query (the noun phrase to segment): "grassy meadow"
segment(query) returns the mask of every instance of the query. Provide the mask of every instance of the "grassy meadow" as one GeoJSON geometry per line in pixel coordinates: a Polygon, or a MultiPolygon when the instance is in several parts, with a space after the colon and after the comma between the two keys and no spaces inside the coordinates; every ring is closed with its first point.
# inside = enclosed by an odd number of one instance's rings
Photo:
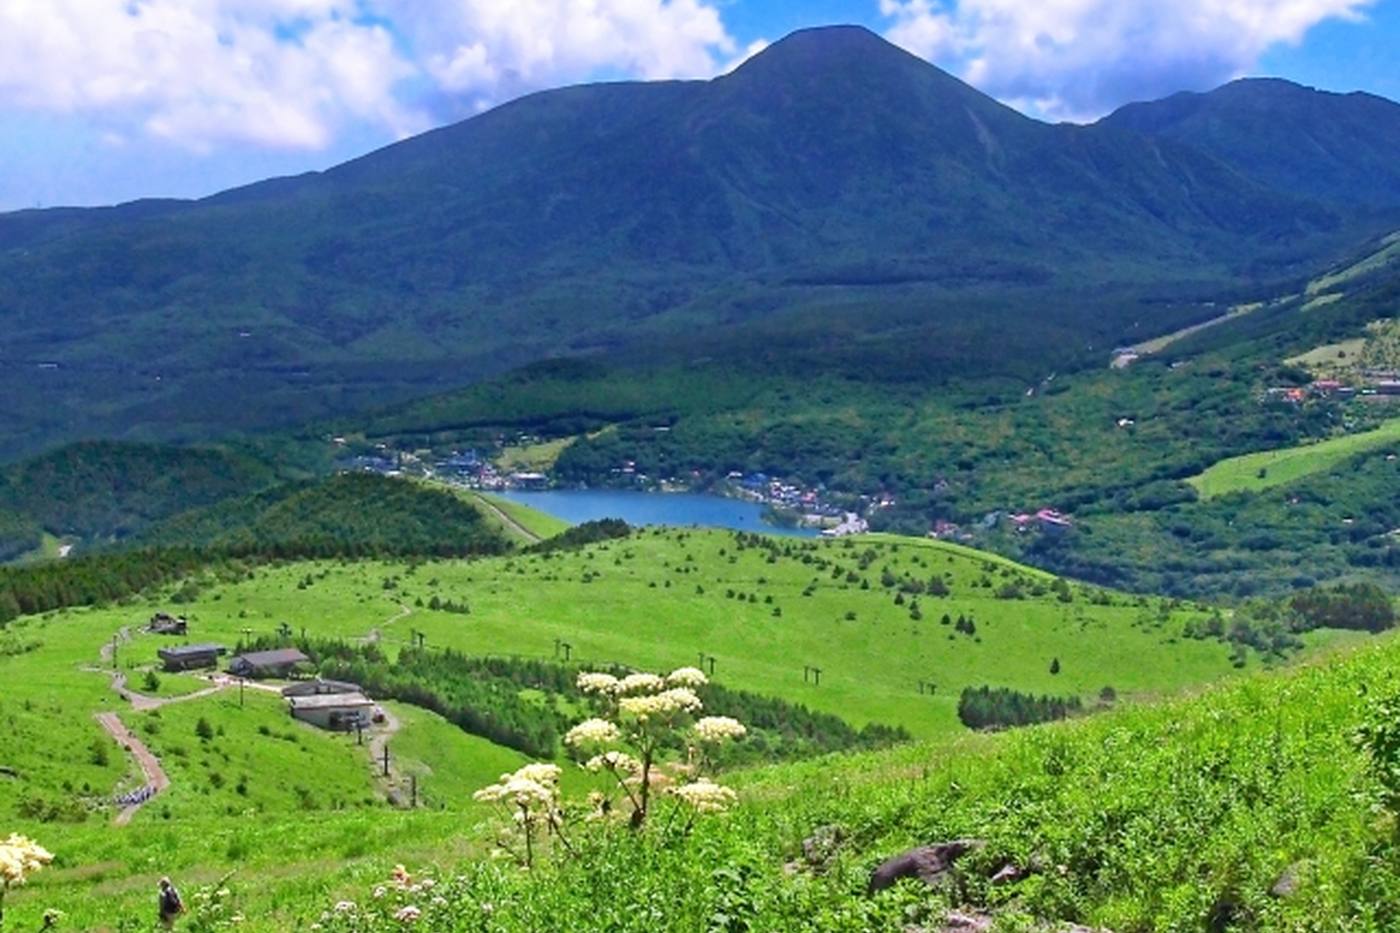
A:
{"type": "MultiPolygon", "coordinates": [[[[1179,637],[1185,621],[1205,615],[1206,608],[1073,584],[970,549],[928,540],[875,536],[837,541],[759,538],[726,532],[650,529],[579,550],[472,560],[295,562],[262,567],[239,577],[202,578],[117,606],[68,610],[17,620],[0,633],[0,717],[12,738],[0,752],[0,827],[33,835],[59,855],[56,864],[11,898],[17,929],[58,905],[76,928],[111,928],[148,915],[155,878],[169,873],[188,885],[211,883],[231,870],[246,914],[267,929],[294,927],[345,892],[362,891],[394,861],[450,866],[488,854],[493,822],[471,792],[524,761],[522,755],[460,731],[436,715],[404,704],[385,704],[402,726],[388,741],[398,789],[409,775],[417,776],[422,808],[408,811],[391,807],[367,752],[353,737],[322,732],[289,719],[279,698],[261,690],[231,688],[138,713],[112,691],[102,649],[124,627],[115,662],[137,691],[164,638],[136,631],[155,609],[176,609],[191,620],[190,640],[233,644],[245,633],[266,636],[284,624],[309,635],[374,640],[390,654],[420,633],[428,646],[472,653],[552,658],[567,645],[572,658],[664,670],[713,656],[719,684],[784,698],[848,720],[904,726],[925,744],[831,765],[849,781],[907,772],[912,760],[945,769],[966,749],[998,749],[1003,740],[971,735],[958,724],[955,704],[963,686],[1006,686],[1029,692],[1079,695],[1090,705],[1106,685],[1123,701],[1156,699],[1233,673],[1226,645],[1179,637]],[[141,772],[93,717],[110,710],[158,757],[172,784],[122,827],[114,827],[110,795],[142,785],[141,772]],[[902,593],[908,582],[936,578],[947,595],[902,593]],[[466,612],[424,609],[433,595],[470,609],[466,612]],[[804,681],[803,667],[822,669],[821,685],[804,681]],[[972,635],[943,620],[974,620],[972,635]]],[[[790,796],[796,787],[815,788],[830,807],[840,802],[804,763],[734,777],[755,799],[794,809],[789,816],[743,816],[735,825],[760,851],[790,845],[809,804],[790,796]]],[[[160,675],[159,696],[182,696],[202,685],[193,675],[160,675]]],[[[596,780],[570,766],[563,785],[575,800],[596,780]]]]}
{"type": "Polygon", "coordinates": [[[1257,492],[1330,470],[1357,454],[1400,442],[1400,417],[1385,422],[1375,429],[1293,447],[1249,454],[1220,461],[1188,481],[1205,500],[1241,491],[1257,492]]]}

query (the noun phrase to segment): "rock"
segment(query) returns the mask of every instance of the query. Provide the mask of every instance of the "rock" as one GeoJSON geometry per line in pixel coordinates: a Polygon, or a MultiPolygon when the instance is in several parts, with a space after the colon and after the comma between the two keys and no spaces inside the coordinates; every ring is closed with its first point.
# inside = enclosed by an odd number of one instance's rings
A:
{"type": "Polygon", "coordinates": [[[983,933],[992,929],[995,919],[990,915],[982,913],[972,913],[954,910],[948,913],[944,920],[943,933],[983,933]]]}
{"type": "Polygon", "coordinates": [[[912,849],[888,859],[875,869],[868,883],[867,894],[871,894],[892,886],[898,881],[907,878],[916,878],[931,886],[939,886],[947,876],[955,860],[968,852],[985,846],[985,840],[975,839],[961,839],[912,849]]]}
{"type": "Polygon", "coordinates": [[[1040,851],[1032,854],[1024,865],[1009,861],[990,877],[991,885],[1001,885],[1013,883],[1035,874],[1040,874],[1044,872],[1047,864],[1045,856],[1040,851]]]}
{"type": "Polygon", "coordinates": [[[1274,898],[1286,899],[1296,894],[1306,879],[1308,863],[1304,861],[1298,861],[1286,867],[1268,891],[1274,898]]]}
{"type": "Polygon", "coordinates": [[[1026,876],[1027,872],[1019,866],[1013,863],[1008,863],[1001,868],[991,877],[990,882],[993,886],[1013,883],[1020,880],[1026,876]]]}

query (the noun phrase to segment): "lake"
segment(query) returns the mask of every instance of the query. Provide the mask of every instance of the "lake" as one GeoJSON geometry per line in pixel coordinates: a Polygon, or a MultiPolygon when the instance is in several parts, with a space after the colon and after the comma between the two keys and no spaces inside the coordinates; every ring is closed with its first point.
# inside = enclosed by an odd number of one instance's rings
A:
{"type": "Polygon", "coordinates": [[[575,524],[605,518],[619,518],[634,526],[652,525],[712,527],[802,537],[816,537],[818,533],[815,529],[780,527],[764,521],[762,504],[701,493],[661,493],[607,490],[550,490],[537,492],[515,491],[496,493],[502,497],[517,502],[575,524]]]}

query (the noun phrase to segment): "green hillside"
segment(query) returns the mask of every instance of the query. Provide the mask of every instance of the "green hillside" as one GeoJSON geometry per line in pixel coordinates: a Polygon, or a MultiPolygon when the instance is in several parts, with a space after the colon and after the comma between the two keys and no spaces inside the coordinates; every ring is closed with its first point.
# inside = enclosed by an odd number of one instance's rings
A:
{"type": "Polygon", "coordinates": [[[1315,443],[1272,451],[1264,451],[1221,461],[1188,481],[1207,499],[1243,490],[1257,491],[1274,487],[1311,475],[1328,471],[1359,453],[1377,448],[1394,447],[1400,440],[1400,419],[1393,419],[1372,430],[1346,435],[1315,443]]]}
{"type": "Polygon", "coordinates": [[[345,473],[322,480],[285,484],[247,498],[230,500],[203,510],[188,511],[148,530],[138,541],[142,546],[204,549],[214,552],[287,556],[456,555],[500,552],[509,548],[508,539],[483,511],[446,490],[373,474],[345,473]]]}
{"type": "Polygon", "coordinates": [[[0,473],[0,515],[5,509],[54,534],[72,536],[96,545],[123,541],[178,513],[255,492],[277,481],[274,469],[257,459],[224,449],[104,442],[88,442],[65,446],[14,465],[0,473]]]}
{"type": "Polygon", "coordinates": [[[1273,78],[1237,80],[1208,93],[1182,92],[1159,101],[1126,105],[1100,122],[1105,125],[1187,143],[1219,158],[1250,177],[1275,188],[1331,201],[1352,202],[1359,197],[1378,205],[1400,206],[1400,173],[1390,155],[1400,143],[1400,104],[1366,93],[1335,94],[1273,78]]]}
{"type": "MultiPolygon", "coordinates": [[[[1270,930],[1306,917],[1372,930],[1393,906],[1393,885],[1372,860],[1389,837],[1371,809],[1381,789],[1351,737],[1399,663],[1392,641],[1351,655],[1327,654],[1295,671],[1252,677],[1160,706],[1147,702],[1229,671],[1224,645],[1179,637],[1206,610],[1075,586],[959,547],[894,538],[808,543],[716,533],[654,531],[572,552],[424,563],[300,563],[209,576],[181,611],[191,618],[191,639],[235,642],[246,629],[270,635],[282,622],[313,635],[371,639],[391,654],[422,632],[428,646],[554,657],[555,638],[570,644],[575,662],[588,657],[661,668],[694,662],[697,647],[717,657],[716,682],[786,697],[858,722],[872,715],[908,724],[931,743],[728,775],[742,795],[734,815],[701,819],[693,833],[576,830],[577,853],[554,852],[531,879],[488,854],[496,822],[468,793],[521,759],[413,708],[390,705],[402,722],[389,744],[401,777],[415,774],[425,807],[409,812],[388,808],[365,747],[290,721],[272,696],[229,688],[140,713],[110,691],[98,652],[124,627],[115,662],[138,685],[162,639],[134,631],[174,590],[118,606],[26,618],[0,630],[1,713],[20,740],[0,752],[0,821],[55,850],[59,860],[10,897],[10,919],[22,929],[55,905],[80,929],[147,914],[154,878],[172,874],[188,894],[235,869],[228,908],[253,930],[305,925],[345,897],[373,910],[371,891],[397,861],[443,881],[443,929],[479,927],[483,900],[504,930],[561,926],[635,928],[652,892],[667,891],[665,916],[682,926],[722,910],[740,910],[760,927],[862,929],[939,912],[950,902],[913,884],[867,901],[858,895],[879,860],[914,843],[972,835],[988,839],[954,905],[1137,930],[1195,927],[1224,901],[1270,930]],[[990,683],[1096,698],[1110,669],[1121,708],[1078,722],[990,737],[958,730],[949,707],[959,685],[990,683]],[[122,748],[103,738],[92,713],[113,710],[163,765],[172,785],[118,828],[104,798],[140,782],[122,748]],[[893,603],[901,582],[940,575],[951,590],[946,597],[918,596],[924,619],[893,603]],[[983,880],[1005,863],[1035,856],[1041,872],[999,893],[983,880]],[[817,874],[801,868],[801,841],[826,825],[836,834],[817,874]],[[1295,898],[1271,899],[1268,887],[1295,862],[1307,868],[1295,898]],[[935,616],[941,606],[976,618],[975,635],[943,627],[935,616]],[[822,685],[802,683],[799,661],[823,667],[822,685]],[[453,612],[416,606],[435,594],[456,602],[453,612]],[[937,680],[933,697],[914,689],[915,675],[937,680]],[[871,576],[868,590],[836,568],[871,576]]],[[[576,801],[590,783],[576,768],[565,773],[565,794],[576,801]]]]}
{"type": "MultiPolygon", "coordinates": [[[[650,348],[744,327],[773,333],[772,347],[816,343],[831,332],[843,350],[939,382],[1017,360],[1063,369],[1087,346],[1111,346],[1144,315],[1160,333],[1192,322],[1180,304],[1314,274],[1384,225],[1385,179],[1367,163],[1312,166],[1343,181],[1348,197],[1319,204],[1181,139],[1120,129],[1110,122],[1084,127],[1033,121],[860,28],[797,32],[714,81],[599,84],[535,94],[322,172],[268,181],[195,202],[154,202],[101,211],[21,212],[0,217],[0,306],[8,326],[0,390],[14,424],[0,441],[0,456],[12,457],[80,436],[193,439],[361,411],[471,382],[539,359],[650,348]]],[[[1386,111],[1366,121],[1381,135],[1400,121],[1386,111]]],[[[1331,98],[1290,107],[1344,108],[1331,98]]]]}

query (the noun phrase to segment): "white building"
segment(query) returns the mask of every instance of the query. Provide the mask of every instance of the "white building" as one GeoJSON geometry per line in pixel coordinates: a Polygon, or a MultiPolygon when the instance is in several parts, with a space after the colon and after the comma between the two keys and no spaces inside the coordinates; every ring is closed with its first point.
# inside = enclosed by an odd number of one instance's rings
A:
{"type": "Polygon", "coordinates": [[[338,694],[319,694],[289,697],[291,715],[295,718],[329,730],[346,731],[354,729],[357,723],[370,724],[375,703],[361,693],[342,693],[338,694]]]}

